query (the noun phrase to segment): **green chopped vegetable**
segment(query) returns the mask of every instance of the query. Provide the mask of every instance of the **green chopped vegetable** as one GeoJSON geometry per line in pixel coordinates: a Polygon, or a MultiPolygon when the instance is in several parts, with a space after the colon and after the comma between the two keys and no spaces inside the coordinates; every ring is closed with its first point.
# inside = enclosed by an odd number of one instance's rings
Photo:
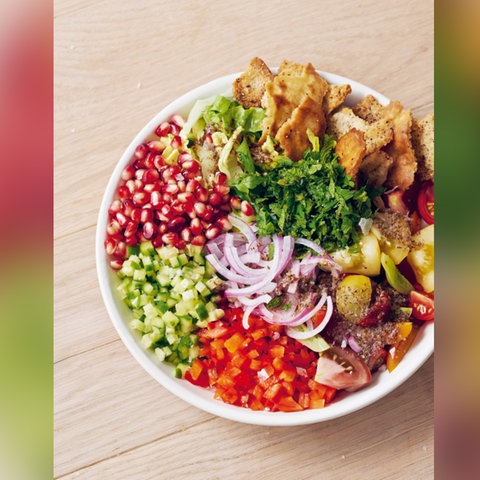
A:
{"type": "Polygon", "coordinates": [[[314,137],[312,142],[313,148],[306,151],[302,160],[295,162],[283,157],[276,158],[274,165],[270,165],[267,170],[258,164],[252,173],[247,172],[231,182],[231,187],[235,195],[250,202],[255,211],[259,237],[275,234],[306,238],[321,244],[328,252],[356,244],[359,240],[358,226],[361,218],[367,219],[373,216],[372,199],[378,193],[363,187],[355,190],[354,184],[338,161],[338,156],[334,153],[335,142],[332,137],[325,135],[320,145],[314,137]]]}

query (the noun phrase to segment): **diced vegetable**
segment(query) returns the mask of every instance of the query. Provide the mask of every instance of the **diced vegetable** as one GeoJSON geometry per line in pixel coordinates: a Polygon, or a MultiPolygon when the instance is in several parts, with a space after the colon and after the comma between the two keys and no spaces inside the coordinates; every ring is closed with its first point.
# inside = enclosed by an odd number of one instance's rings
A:
{"type": "Polygon", "coordinates": [[[366,314],[371,301],[372,293],[372,285],[369,277],[362,275],[347,275],[340,283],[337,288],[336,297],[337,308],[340,314],[344,316],[348,320],[354,323],[358,323],[366,314]]]}
{"type": "Polygon", "coordinates": [[[432,224],[420,230],[412,237],[413,245],[408,255],[407,259],[413,270],[416,278],[426,292],[430,293],[434,291],[434,225],[432,224]]]}

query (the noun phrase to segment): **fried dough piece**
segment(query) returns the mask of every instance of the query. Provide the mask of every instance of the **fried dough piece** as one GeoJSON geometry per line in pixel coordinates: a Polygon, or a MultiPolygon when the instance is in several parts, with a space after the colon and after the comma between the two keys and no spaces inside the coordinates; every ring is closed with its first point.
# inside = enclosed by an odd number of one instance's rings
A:
{"type": "Polygon", "coordinates": [[[313,100],[312,98],[307,96],[298,107],[294,109],[289,119],[279,128],[275,137],[282,147],[286,156],[295,161],[302,158],[304,150],[308,147],[309,141],[306,130],[310,130],[318,136],[319,132],[324,132],[326,127],[326,121],[323,113],[322,104],[313,100]]]}
{"type": "Polygon", "coordinates": [[[262,136],[259,142],[261,145],[270,136],[274,137],[289,158],[296,160],[302,158],[303,152],[308,146],[309,142],[306,132],[308,128],[317,136],[321,137],[325,131],[326,123],[322,105],[328,86],[327,82],[318,74],[311,63],[304,65],[283,61],[274,80],[266,85],[264,102],[267,114],[264,123],[262,136]]]}
{"type": "Polygon", "coordinates": [[[356,115],[369,123],[373,123],[381,119],[384,115],[384,106],[372,95],[368,95],[351,108],[356,115]]]}
{"type": "Polygon", "coordinates": [[[434,114],[431,113],[420,120],[414,118],[412,123],[411,138],[417,161],[418,166],[416,174],[420,180],[432,180],[434,177],[434,114]]]}
{"type": "Polygon", "coordinates": [[[380,188],[385,182],[387,178],[389,169],[393,163],[393,158],[389,156],[386,152],[379,150],[366,155],[363,159],[360,166],[360,172],[366,184],[370,185],[374,188],[380,188]]]}
{"type": "Polygon", "coordinates": [[[352,90],[349,84],[343,85],[329,85],[325,96],[323,102],[323,109],[326,117],[329,115],[345,101],[346,97],[350,94],[352,90]]]}
{"type": "Polygon", "coordinates": [[[263,60],[258,57],[254,57],[250,62],[243,74],[233,82],[233,94],[235,99],[246,108],[255,107],[260,107],[261,105],[265,90],[266,85],[273,80],[274,76],[263,60]]]}
{"type": "MultiPolygon", "coordinates": [[[[397,186],[402,190],[406,190],[412,185],[417,167],[417,162],[411,142],[411,138],[410,134],[412,125],[412,115],[410,110],[405,109],[399,110],[399,105],[393,105],[391,110],[393,117],[393,140],[385,147],[385,151],[393,158],[393,163],[389,171],[385,186],[392,188],[397,186]]],[[[384,110],[387,110],[394,103],[393,102],[384,110]]]]}
{"type": "Polygon", "coordinates": [[[357,174],[358,172],[366,151],[366,144],[363,133],[359,130],[352,128],[338,140],[335,148],[335,152],[339,157],[339,163],[344,167],[347,174],[352,177],[352,181],[356,182],[357,174]]]}
{"type": "Polygon", "coordinates": [[[359,130],[363,133],[366,144],[366,154],[369,154],[383,147],[392,141],[393,136],[392,121],[387,118],[382,118],[371,124],[356,115],[350,107],[342,107],[339,111],[332,114],[329,119],[329,123],[327,132],[337,140],[343,135],[353,128],[359,130]]]}

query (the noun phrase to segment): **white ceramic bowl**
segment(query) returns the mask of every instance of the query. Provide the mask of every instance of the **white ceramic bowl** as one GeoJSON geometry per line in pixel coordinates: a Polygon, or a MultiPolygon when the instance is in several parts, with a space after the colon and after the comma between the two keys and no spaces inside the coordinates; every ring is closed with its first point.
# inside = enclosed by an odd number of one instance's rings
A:
{"type": "MultiPolygon", "coordinates": [[[[434,346],[434,324],[430,323],[420,330],[412,346],[396,369],[391,374],[386,371],[376,373],[371,384],[357,392],[348,394],[339,392],[334,401],[323,409],[315,409],[298,412],[274,412],[254,411],[244,408],[226,404],[219,400],[214,399],[211,391],[192,385],[188,381],[174,378],[172,367],[160,362],[152,351],[147,351],[141,346],[138,335],[129,328],[130,310],[118,297],[115,288],[119,281],[114,271],[110,269],[104,246],[109,206],[113,200],[122,170],[130,161],[137,145],[153,137],[153,133],[157,125],[176,112],[186,116],[196,100],[218,94],[227,94],[231,92],[232,81],[240,74],[233,74],[214,80],[187,93],[171,103],[150,120],[132,141],[118,162],[107,186],[99,212],[96,237],[96,260],[98,277],[102,296],[110,317],[123,342],[134,357],[146,371],[164,387],[183,400],[214,415],[245,423],[270,426],[289,426],[314,423],[334,419],[351,413],[371,404],[385,396],[399,386],[420,368],[433,352],[434,346]]],[[[346,103],[354,104],[368,94],[372,94],[384,105],[390,101],[384,96],[365,86],[347,78],[325,72],[319,72],[331,84],[351,84],[352,90],[346,103]]]]}

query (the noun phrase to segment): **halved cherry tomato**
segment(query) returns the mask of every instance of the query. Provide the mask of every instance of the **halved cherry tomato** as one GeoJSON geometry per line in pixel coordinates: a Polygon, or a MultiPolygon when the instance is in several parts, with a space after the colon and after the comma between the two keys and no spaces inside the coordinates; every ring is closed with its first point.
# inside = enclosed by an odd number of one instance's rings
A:
{"type": "Polygon", "coordinates": [[[426,223],[430,224],[434,224],[434,185],[432,181],[427,181],[422,184],[419,191],[417,199],[417,208],[419,213],[426,223]]]}
{"type": "Polygon", "coordinates": [[[337,389],[344,389],[351,392],[356,390],[370,383],[372,379],[370,370],[361,357],[352,350],[348,348],[341,348],[337,346],[333,346],[321,355],[318,360],[315,381],[324,385],[337,389]]]}
{"type": "Polygon", "coordinates": [[[414,290],[409,295],[409,302],[412,309],[412,315],[415,319],[423,321],[430,321],[434,319],[434,300],[428,296],[419,292],[414,290]]]}

